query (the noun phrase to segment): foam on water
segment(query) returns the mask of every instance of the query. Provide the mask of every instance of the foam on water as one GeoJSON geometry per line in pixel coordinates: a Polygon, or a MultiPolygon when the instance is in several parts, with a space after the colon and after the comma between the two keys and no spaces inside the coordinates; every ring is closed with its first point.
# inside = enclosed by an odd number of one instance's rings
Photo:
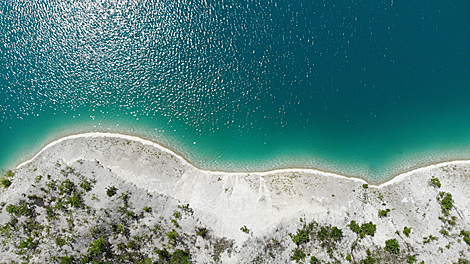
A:
{"type": "Polygon", "coordinates": [[[401,172],[429,164],[449,160],[470,158],[470,110],[468,103],[470,96],[470,34],[467,27],[470,21],[465,11],[470,5],[464,1],[433,1],[355,3],[350,1],[290,2],[276,0],[259,3],[238,0],[216,1],[75,1],[36,0],[19,3],[7,1],[0,3],[0,34],[3,40],[0,46],[0,167],[8,168],[31,156],[47,143],[65,135],[92,131],[115,132],[140,136],[172,148],[200,168],[229,171],[262,171],[287,167],[314,168],[382,182],[401,172]]]}

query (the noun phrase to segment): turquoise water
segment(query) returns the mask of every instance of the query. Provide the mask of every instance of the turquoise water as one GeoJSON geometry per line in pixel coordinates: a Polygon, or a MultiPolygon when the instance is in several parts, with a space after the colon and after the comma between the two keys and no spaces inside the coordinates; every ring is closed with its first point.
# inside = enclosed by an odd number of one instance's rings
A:
{"type": "Polygon", "coordinates": [[[259,3],[238,0],[210,1],[72,1],[34,0],[30,1],[1,1],[0,6],[0,168],[10,168],[36,153],[47,143],[65,135],[91,131],[116,132],[141,136],[172,148],[200,168],[230,171],[259,171],[290,167],[314,168],[367,179],[372,182],[384,181],[403,171],[441,161],[470,158],[470,21],[468,1],[375,1],[371,3],[359,1],[263,1],[259,3]]]}

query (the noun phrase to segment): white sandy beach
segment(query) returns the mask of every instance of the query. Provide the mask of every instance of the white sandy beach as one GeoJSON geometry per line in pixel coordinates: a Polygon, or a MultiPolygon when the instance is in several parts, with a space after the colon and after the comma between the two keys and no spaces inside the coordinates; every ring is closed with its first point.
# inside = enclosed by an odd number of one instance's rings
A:
{"type": "MultiPolygon", "coordinates": [[[[292,220],[300,217],[339,226],[348,234],[347,224],[352,220],[359,222],[372,221],[377,225],[377,234],[366,241],[366,245],[381,245],[391,237],[413,245],[421,245],[424,237],[433,234],[438,234],[443,224],[439,218],[440,208],[436,198],[439,191],[449,192],[453,195],[460,228],[469,230],[470,196],[470,161],[454,161],[432,165],[401,174],[386,182],[376,186],[363,187],[364,180],[308,169],[288,169],[257,173],[231,173],[202,170],[195,167],[174,152],[153,142],[132,136],[106,133],[88,133],[65,137],[50,143],[31,159],[18,165],[17,171],[28,171],[45,164],[53,164],[59,159],[70,165],[80,160],[97,161],[121,179],[143,189],[168,195],[184,203],[188,203],[194,210],[195,216],[212,228],[218,236],[234,239],[239,246],[252,237],[260,237],[268,235],[279,225],[287,225],[295,230],[296,225],[292,220]],[[430,187],[428,183],[432,176],[439,178],[443,187],[439,189],[430,187]],[[412,235],[408,238],[395,233],[402,230],[405,226],[412,227],[412,235]],[[378,216],[378,209],[391,209],[390,216],[384,219],[378,216]],[[250,236],[239,230],[243,226],[250,228],[250,236]]],[[[445,255],[443,264],[457,259],[451,254],[460,254],[469,255],[465,243],[457,243],[457,237],[453,237],[442,237],[436,242],[430,243],[418,249],[423,251],[424,260],[429,259],[426,263],[437,263],[430,260],[440,255],[437,251],[450,243],[454,244],[445,255]]]]}

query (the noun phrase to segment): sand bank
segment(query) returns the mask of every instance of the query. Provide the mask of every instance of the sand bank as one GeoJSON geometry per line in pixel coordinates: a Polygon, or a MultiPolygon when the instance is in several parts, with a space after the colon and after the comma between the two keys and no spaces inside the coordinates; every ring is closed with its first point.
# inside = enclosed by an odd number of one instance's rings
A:
{"type": "MultiPolygon", "coordinates": [[[[351,177],[329,172],[313,169],[297,169],[293,168],[289,169],[279,169],[263,172],[241,172],[237,173],[229,172],[205,170],[197,168],[181,156],[170,149],[163,146],[155,142],[135,136],[112,133],[94,132],[92,133],[85,133],[66,136],[58,139],[48,144],[30,159],[23,162],[17,165],[17,169],[31,162],[45,151],[53,146],[65,141],[82,138],[114,138],[124,140],[129,140],[139,142],[144,145],[151,146],[177,158],[181,162],[191,166],[196,170],[210,174],[239,175],[249,174],[263,176],[281,173],[303,173],[312,174],[343,179],[347,179],[364,183],[368,182],[361,178],[351,177]]],[[[414,174],[421,173],[437,168],[441,168],[446,166],[459,165],[470,165],[470,160],[456,160],[454,161],[448,161],[429,165],[406,172],[401,173],[386,181],[373,186],[380,188],[399,182],[414,174]]]]}

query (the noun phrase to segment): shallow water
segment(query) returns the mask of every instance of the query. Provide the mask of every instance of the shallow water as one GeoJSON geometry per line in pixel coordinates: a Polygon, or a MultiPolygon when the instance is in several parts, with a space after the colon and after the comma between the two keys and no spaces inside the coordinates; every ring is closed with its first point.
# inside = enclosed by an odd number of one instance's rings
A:
{"type": "Polygon", "coordinates": [[[366,178],[371,181],[385,181],[400,172],[439,161],[470,158],[470,42],[468,1],[415,1],[408,3],[381,1],[372,3],[285,1],[276,0],[257,3],[249,1],[47,1],[36,0],[25,2],[3,1],[0,5],[0,111],[0,167],[9,168],[37,152],[47,142],[68,134],[93,131],[109,131],[136,135],[153,140],[174,149],[200,168],[230,171],[258,171],[286,167],[306,167],[366,178]]]}

